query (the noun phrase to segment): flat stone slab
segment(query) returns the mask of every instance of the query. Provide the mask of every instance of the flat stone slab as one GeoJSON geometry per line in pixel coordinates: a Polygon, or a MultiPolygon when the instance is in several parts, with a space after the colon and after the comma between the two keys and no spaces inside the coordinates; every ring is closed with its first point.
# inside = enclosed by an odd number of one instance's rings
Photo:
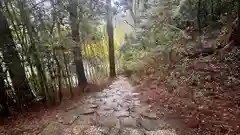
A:
{"type": "Polygon", "coordinates": [[[125,117],[127,118],[122,118],[121,121],[121,126],[124,127],[130,127],[137,128],[137,120],[133,118],[129,117],[125,117]]]}
{"type": "Polygon", "coordinates": [[[73,124],[75,120],[80,116],[78,115],[87,115],[85,116],[95,113],[95,109],[89,108],[80,107],[80,108],[75,109],[68,112],[64,114],[60,114],[57,116],[58,122],[63,124],[65,125],[69,125],[73,124]]]}
{"type": "Polygon", "coordinates": [[[99,109],[96,111],[98,115],[103,116],[112,116],[114,111],[115,110],[109,109],[111,110],[99,109]]]}
{"type": "Polygon", "coordinates": [[[145,111],[140,113],[143,117],[146,117],[150,119],[157,119],[158,118],[156,113],[152,112],[149,112],[145,111]]]}
{"type": "Polygon", "coordinates": [[[78,117],[78,115],[71,111],[69,112],[68,112],[65,114],[60,114],[57,116],[58,122],[64,124],[65,125],[69,125],[73,124],[73,123],[78,117]]]}
{"type": "Polygon", "coordinates": [[[97,108],[99,106],[95,104],[89,104],[88,107],[91,108],[97,108]]]}
{"type": "Polygon", "coordinates": [[[100,117],[99,121],[98,119],[98,124],[101,126],[111,127],[115,127],[118,123],[118,119],[115,117],[100,117]]]}
{"type": "Polygon", "coordinates": [[[81,125],[95,125],[97,120],[97,116],[95,115],[80,115],[77,120],[75,120],[74,124],[81,125]]]}
{"type": "Polygon", "coordinates": [[[132,93],[132,96],[136,96],[140,95],[140,93],[132,93]]]}
{"type": "Polygon", "coordinates": [[[148,131],[147,130],[146,135],[177,135],[175,131],[167,130],[159,130],[157,131],[148,131]]]}
{"type": "Polygon", "coordinates": [[[114,114],[116,117],[129,117],[130,115],[129,111],[115,111],[114,114]]]}
{"type": "Polygon", "coordinates": [[[149,109],[149,106],[145,105],[143,105],[135,107],[133,111],[140,113],[145,112],[149,109]]]}
{"type": "Polygon", "coordinates": [[[95,97],[98,98],[103,98],[107,97],[107,93],[105,92],[99,92],[95,94],[95,97]]]}
{"type": "Polygon", "coordinates": [[[54,122],[50,124],[38,135],[64,135],[64,127],[60,124],[56,122],[54,122]]]}
{"type": "Polygon", "coordinates": [[[78,108],[75,113],[79,114],[80,115],[87,115],[95,113],[95,109],[91,108],[81,107],[83,108],[78,108]]]}
{"type": "Polygon", "coordinates": [[[104,135],[108,135],[110,131],[110,128],[106,127],[100,127],[100,132],[104,134],[104,135]]]}
{"type": "Polygon", "coordinates": [[[140,125],[141,126],[145,129],[149,131],[157,130],[162,129],[168,129],[169,127],[169,123],[168,125],[165,121],[161,120],[157,120],[145,119],[139,119],[138,121],[140,125]]]}
{"type": "Polygon", "coordinates": [[[72,110],[76,108],[82,104],[83,103],[79,102],[77,103],[76,103],[66,108],[65,110],[68,111],[72,110]]]}
{"type": "Polygon", "coordinates": [[[140,113],[139,113],[135,111],[130,111],[130,116],[134,118],[136,118],[136,119],[141,117],[140,113]]]}
{"type": "Polygon", "coordinates": [[[85,101],[83,101],[83,102],[91,104],[94,104],[96,101],[96,99],[91,97],[89,98],[85,101]]]}

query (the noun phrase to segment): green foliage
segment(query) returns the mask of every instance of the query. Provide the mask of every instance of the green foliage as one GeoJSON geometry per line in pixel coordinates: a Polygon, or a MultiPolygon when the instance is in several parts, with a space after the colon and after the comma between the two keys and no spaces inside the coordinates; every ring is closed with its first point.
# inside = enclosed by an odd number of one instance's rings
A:
{"type": "Polygon", "coordinates": [[[219,23],[225,24],[226,23],[224,19],[224,18],[229,17],[233,20],[236,16],[237,10],[234,0],[221,0],[223,1],[215,0],[181,0],[179,5],[178,5],[176,9],[173,9],[173,24],[177,26],[179,28],[183,29],[187,27],[192,27],[197,30],[198,24],[198,17],[200,20],[200,22],[203,27],[210,25],[216,25],[216,22],[221,22],[219,23]]]}
{"type": "MultiPolygon", "coordinates": [[[[94,83],[108,76],[106,73],[108,69],[108,42],[105,29],[106,16],[105,1],[76,0],[77,15],[75,19],[78,28],[80,40],[73,40],[72,31],[72,22],[69,21],[69,16],[72,10],[70,5],[71,1],[67,0],[50,0],[44,1],[20,0],[12,1],[3,0],[3,7],[1,10],[8,20],[14,40],[17,44],[17,49],[18,53],[21,57],[20,61],[24,68],[27,75],[27,79],[35,96],[45,96],[47,100],[55,102],[61,96],[61,89],[68,89],[72,92],[72,87],[76,87],[76,70],[74,60],[76,52],[73,48],[77,46],[82,49],[82,58],[88,81],[94,83]],[[58,98],[58,93],[60,93],[58,98]]],[[[122,40],[122,33],[117,36],[117,41],[115,41],[115,46],[116,56],[118,56],[118,41],[122,40]]]]}

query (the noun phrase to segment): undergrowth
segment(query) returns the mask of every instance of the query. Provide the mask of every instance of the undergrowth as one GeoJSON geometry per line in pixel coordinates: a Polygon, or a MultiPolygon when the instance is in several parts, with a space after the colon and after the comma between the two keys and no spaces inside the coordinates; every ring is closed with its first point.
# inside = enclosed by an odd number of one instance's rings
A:
{"type": "MultiPolygon", "coordinates": [[[[123,55],[123,71],[137,87],[139,92],[142,92],[143,99],[148,99],[147,102],[156,106],[164,107],[177,113],[182,117],[187,127],[192,129],[201,134],[240,134],[240,128],[239,115],[240,95],[239,88],[240,84],[239,65],[240,65],[239,48],[235,47],[226,48],[227,41],[232,31],[232,26],[228,24],[220,27],[214,28],[205,27],[202,33],[197,33],[193,31],[182,30],[169,23],[169,17],[163,17],[173,13],[166,11],[154,18],[153,14],[150,20],[151,24],[147,24],[143,27],[139,28],[140,33],[136,32],[137,38],[130,42],[126,42],[126,46],[130,46],[127,51],[123,55]],[[208,54],[202,54],[206,52],[208,54]]],[[[161,12],[158,9],[153,11],[161,12]]]]}

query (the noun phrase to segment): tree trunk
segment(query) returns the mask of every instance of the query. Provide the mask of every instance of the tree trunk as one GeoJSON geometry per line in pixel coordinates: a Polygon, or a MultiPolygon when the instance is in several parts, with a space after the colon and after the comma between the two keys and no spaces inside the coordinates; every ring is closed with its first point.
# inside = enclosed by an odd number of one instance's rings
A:
{"type": "Polygon", "coordinates": [[[191,17],[193,16],[191,10],[192,12],[192,0],[188,0],[189,4],[188,2],[189,8],[190,13],[189,13],[191,17]]]}
{"type": "Polygon", "coordinates": [[[133,0],[129,0],[127,3],[129,4],[127,5],[131,16],[133,20],[134,24],[135,27],[136,24],[136,16],[134,12],[134,11],[133,7],[134,8],[133,4],[133,0]]]}
{"type": "Polygon", "coordinates": [[[0,115],[5,116],[9,116],[10,114],[10,113],[7,103],[7,95],[4,81],[5,77],[5,74],[2,67],[2,63],[0,63],[0,104],[2,107],[2,109],[0,115]]]}
{"type": "Polygon", "coordinates": [[[14,88],[17,93],[17,95],[23,104],[25,104],[29,101],[31,101],[34,97],[34,96],[30,88],[26,77],[24,68],[22,65],[20,57],[17,51],[15,43],[14,43],[10,28],[6,19],[3,15],[1,11],[0,14],[0,48],[4,58],[4,61],[8,69],[12,82],[14,88]]]}
{"type": "Polygon", "coordinates": [[[78,84],[80,87],[80,85],[84,88],[87,84],[87,80],[85,75],[83,62],[82,57],[81,46],[79,46],[80,39],[79,30],[78,15],[77,11],[78,3],[76,0],[69,0],[70,5],[69,9],[70,19],[70,24],[72,32],[72,37],[75,42],[75,44],[72,48],[72,50],[74,57],[74,61],[76,66],[76,70],[78,79],[78,84]]]}
{"type": "Polygon", "coordinates": [[[70,75],[68,66],[69,62],[67,62],[66,53],[65,55],[63,48],[62,50],[62,54],[64,59],[64,63],[66,72],[66,76],[68,81],[68,86],[70,87],[68,87],[70,91],[71,97],[71,99],[74,95],[72,89],[72,83],[71,76],[70,75]]]}
{"type": "Polygon", "coordinates": [[[132,17],[134,24],[135,27],[136,23],[136,17],[134,13],[132,8],[128,10],[130,10],[130,13],[132,17]]]}
{"type": "Polygon", "coordinates": [[[53,52],[53,56],[55,60],[56,64],[57,72],[58,86],[58,91],[60,103],[62,100],[63,95],[62,92],[62,85],[61,81],[62,83],[61,79],[62,81],[61,67],[60,63],[57,57],[57,52],[54,48],[53,52]]]}
{"type": "Polygon", "coordinates": [[[240,1],[238,0],[237,0],[238,2],[237,3],[238,15],[238,26],[240,26],[240,22],[239,24],[240,20],[240,1]]]}
{"type": "Polygon", "coordinates": [[[198,0],[198,11],[197,15],[198,27],[199,32],[201,32],[201,0],[198,0]]]}
{"type": "Polygon", "coordinates": [[[212,21],[216,20],[215,19],[214,10],[214,0],[211,0],[211,13],[212,21]]]}
{"type": "Polygon", "coordinates": [[[112,17],[111,4],[111,0],[108,0],[106,1],[107,5],[107,32],[108,36],[109,48],[109,61],[110,65],[109,63],[110,69],[110,77],[116,77],[115,64],[114,46],[114,41],[113,28],[112,17]]]}
{"type": "MultiPolygon", "coordinates": [[[[240,33],[240,1],[238,1],[237,4],[238,15],[237,18],[237,23],[234,28],[228,40],[228,44],[229,43],[233,42],[234,45],[239,46],[240,46],[240,37],[239,39],[240,33]]],[[[234,21],[233,23],[235,23],[234,21]]]]}
{"type": "Polygon", "coordinates": [[[20,10],[20,14],[22,21],[22,23],[26,26],[27,32],[28,35],[31,43],[30,50],[31,54],[33,57],[34,63],[36,66],[38,74],[40,80],[39,80],[41,88],[41,89],[44,93],[46,97],[47,101],[51,102],[51,103],[55,102],[53,101],[52,92],[51,94],[47,84],[47,79],[44,70],[44,66],[43,66],[41,61],[39,57],[39,51],[37,45],[39,38],[37,34],[34,29],[34,28],[30,19],[29,10],[26,3],[26,0],[20,0],[22,1],[18,1],[18,5],[20,10]]]}
{"type": "Polygon", "coordinates": [[[239,39],[240,33],[240,0],[238,0],[238,6],[237,4],[238,8],[238,22],[236,30],[237,28],[236,32],[236,35],[235,44],[239,46],[240,46],[240,37],[239,39]]]}
{"type": "MultiPolygon", "coordinates": [[[[71,99],[74,95],[72,89],[71,77],[70,77],[67,60],[65,55],[64,48],[61,44],[60,46],[60,50],[61,50],[64,62],[64,66],[66,71],[65,74],[63,69],[62,72],[62,76],[64,77],[65,81],[66,84],[70,91],[71,97],[71,99]]],[[[58,35],[60,39],[61,37],[61,29],[60,22],[60,18],[58,18],[57,27],[58,35]]]]}

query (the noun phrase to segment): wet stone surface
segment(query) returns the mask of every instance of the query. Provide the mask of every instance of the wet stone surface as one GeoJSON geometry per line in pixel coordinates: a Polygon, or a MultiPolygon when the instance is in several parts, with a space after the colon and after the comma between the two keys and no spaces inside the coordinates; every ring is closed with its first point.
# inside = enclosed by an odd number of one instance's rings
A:
{"type": "Polygon", "coordinates": [[[105,135],[165,135],[176,135],[176,133],[170,129],[169,125],[165,122],[157,117],[157,113],[153,111],[149,110],[149,106],[146,104],[141,104],[137,97],[138,97],[139,93],[134,93],[134,89],[127,80],[127,79],[123,77],[119,77],[108,88],[100,92],[92,93],[82,99],[81,104],[77,104],[72,107],[70,107],[63,113],[56,115],[57,120],[44,128],[40,135],[105,135]]]}
{"type": "Polygon", "coordinates": [[[121,118],[120,120],[122,128],[123,127],[127,127],[125,128],[129,127],[133,128],[137,128],[137,120],[135,118],[129,117],[125,117],[127,118],[121,118]]]}
{"type": "Polygon", "coordinates": [[[63,126],[60,124],[56,122],[54,122],[50,124],[39,134],[42,135],[62,135],[63,133],[63,126]]]}

